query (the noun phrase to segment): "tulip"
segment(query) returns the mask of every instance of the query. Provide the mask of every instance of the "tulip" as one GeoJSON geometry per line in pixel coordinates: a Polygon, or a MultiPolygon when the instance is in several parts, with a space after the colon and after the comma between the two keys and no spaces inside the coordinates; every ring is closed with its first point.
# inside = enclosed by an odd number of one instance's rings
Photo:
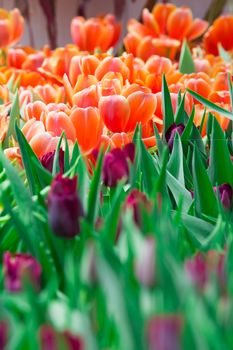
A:
{"type": "Polygon", "coordinates": [[[219,55],[218,48],[218,44],[220,43],[226,51],[227,50],[232,50],[233,48],[233,41],[231,33],[232,33],[233,27],[233,16],[231,15],[224,15],[219,17],[215,20],[213,24],[206,33],[204,37],[204,47],[207,53],[210,53],[214,55],[219,55]]]}
{"type": "Polygon", "coordinates": [[[47,131],[52,133],[55,136],[60,136],[62,133],[64,131],[68,139],[74,142],[76,138],[76,134],[75,129],[70,118],[65,112],[50,111],[46,117],[45,123],[46,129],[47,131]]]}
{"type": "Polygon", "coordinates": [[[147,287],[153,287],[155,283],[156,274],[155,267],[155,242],[154,237],[147,236],[142,243],[138,258],[137,257],[135,268],[135,273],[138,280],[141,284],[147,287]]]}
{"type": "Polygon", "coordinates": [[[84,348],[83,346],[84,344],[82,340],[79,336],[71,334],[70,332],[66,330],[62,332],[59,332],[54,329],[49,325],[44,325],[40,327],[39,334],[40,346],[41,350],[55,350],[60,349],[60,347],[69,350],[83,350],[84,348]]]}
{"type": "Polygon", "coordinates": [[[188,259],[185,263],[185,269],[189,277],[194,284],[196,284],[199,289],[203,290],[207,282],[208,278],[208,274],[206,262],[204,256],[200,253],[198,253],[194,258],[190,259],[188,259]]]}
{"type": "Polygon", "coordinates": [[[8,324],[4,321],[0,321],[0,349],[3,350],[4,350],[7,344],[7,338],[8,328],[8,324]]]}
{"type": "Polygon", "coordinates": [[[4,253],[3,261],[5,280],[5,288],[12,292],[17,292],[22,290],[24,280],[26,279],[30,282],[36,287],[38,287],[40,279],[41,272],[41,268],[39,264],[31,255],[27,254],[11,254],[9,251],[4,253]]]}
{"type": "Polygon", "coordinates": [[[104,122],[108,129],[112,131],[113,132],[121,132],[125,131],[126,125],[127,125],[130,114],[130,107],[128,102],[126,98],[122,96],[118,95],[112,95],[110,96],[105,96],[100,98],[99,105],[99,110],[104,122]]]}
{"type": "Polygon", "coordinates": [[[85,21],[84,17],[76,17],[72,20],[71,25],[71,35],[74,42],[79,48],[80,50],[93,52],[97,48],[103,51],[107,51],[107,50],[115,45],[119,38],[120,34],[120,24],[116,22],[115,17],[110,15],[108,15],[102,18],[91,18],[85,21]]]}
{"type": "Polygon", "coordinates": [[[142,223],[142,217],[143,213],[142,211],[143,207],[146,211],[150,210],[150,203],[148,199],[145,194],[141,192],[136,189],[135,189],[130,192],[126,199],[125,206],[127,208],[131,208],[133,212],[133,216],[135,224],[139,226],[137,227],[140,227],[142,223]]]}
{"type": "Polygon", "coordinates": [[[103,123],[99,113],[98,109],[93,107],[82,108],[76,107],[70,115],[70,119],[74,127],[76,134],[77,141],[81,148],[82,152],[88,152],[95,148],[98,144],[100,140],[102,134],[103,128],[103,123]]]}
{"type": "Polygon", "coordinates": [[[13,45],[19,41],[20,40],[23,33],[24,27],[24,20],[22,16],[21,15],[19,10],[16,8],[9,12],[3,9],[0,9],[0,46],[1,48],[13,45]]]}
{"type": "Polygon", "coordinates": [[[182,324],[182,319],[180,315],[176,314],[165,314],[163,315],[158,315],[149,320],[147,328],[147,333],[149,348],[149,350],[182,350],[181,340],[182,324]]]}
{"type": "Polygon", "coordinates": [[[34,118],[39,121],[43,116],[43,115],[48,113],[45,103],[44,103],[41,101],[36,101],[34,102],[30,102],[25,106],[24,111],[26,120],[32,119],[34,118]]]}
{"type": "Polygon", "coordinates": [[[80,233],[80,220],[84,215],[82,204],[77,192],[77,177],[72,178],[74,179],[65,178],[59,173],[54,179],[52,183],[50,191],[48,197],[48,213],[49,223],[54,233],[58,236],[65,238],[72,238],[76,235],[80,233]]]}
{"type": "Polygon", "coordinates": [[[103,181],[105,185],[110,187],[114,187],[116,186],[118,181],[124,179],[122,178],[128,179],[129,173],[129,167],[127,162],[127,158],[123,150],[116,148],[115,148],[105,155],[104,159],[103,168],[103,181]]]}
{"type": "MultiPolygon", "coordinates": [[[[43,155],[40,159],[41,163],[45,169],[52,173],[54,160],[55,152],[55,150],[51,152],[49,152],[43,155]]],[[[64,152],[61,148],[59,151],[59,161],[60,173],[64,174],[64,152]]]]}
{"type": "Polygon", "coordinates": [[[165,137],[168,144],[168,145],[171,152],[173,148],[174,139],[176,132],[178,132],[180,136],[182,134],[185,128],[186,127],[182,124],[180,124],[176,125],[175,123],[171,125],[166,132],[165,137]]]}
{"type": "Polygon", "coordinates": [[[233,189],[231,185],[227,183],[225,183],[223,184],[218,186],[214,188],[215,193],[219,192],[220,198],[220,200],[224,208],[229,210],[230,208],[231,210],[233,195],[233,189]]]}

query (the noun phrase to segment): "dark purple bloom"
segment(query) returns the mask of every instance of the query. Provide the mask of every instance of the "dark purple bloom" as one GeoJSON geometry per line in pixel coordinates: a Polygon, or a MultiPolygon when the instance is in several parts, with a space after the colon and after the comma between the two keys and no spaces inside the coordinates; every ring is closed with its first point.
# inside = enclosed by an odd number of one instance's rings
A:
{"type": "Polygon", "coordinates": [[[149,348],[149,350],[182,350],[181,340],[181,336],[182,328],[183,324],[181,316],[176,314],[168,314],[166,315],[159,315],[154,317],[149,321],[148,326],[147,333],[149,348]]]}
{"type": "Polygon", "coordinates": [[[129,143],[125,145],[123,149],[124,152],[127,159],[128,158],[133,164],[135,157],[135,147],[134,143],[129,143]]]}
{"type": "Polygon", "coordinates": [[[0,321],[0,349],[3,350],[5,349],[7,342],[8,325],[6,321],[0,321]]]}
{"type": "Polygon", "coordinates": [[[175,123],[171,125],[166,132],[165,137],[166,140],[168,144],[168,146],[170,150],[171,151],[173,147],[174,139],[176,132],[178,132],[180,136],[182,134],[185,128],[184,124],[180,124],[176,125],[175,123]]]}
{"type": "Polygon", "coordinates": [[[218,186],[214,188],[215,193],[219,192],[220,198],[222,204],[225,209],[230,209],[231,207],[233,195],[233,190],[230,184],[226,183],[223,184],[218,186]]]}
{"type": "Polygon", "coordinates": [[[204,256],[200,253],[199,253],[194,257],[190,259],[185,262],[185,268],[188,275],[192,282],[198,286],[201,290],[204,289],[205,286],[208,278],[208,274],[206,262],[204,256]]]}
{"type": "Polygon", "coordinates": [[[5,288],[10,291],[15,292],[22,290],[24,280],[30,281],[35,287],[39,286],[40,277],[41,273],[41,269],[40,265],[31,255],[27,254],[12,254],[9,252],[4,252],[3,262],[5,278],[5,288]]]}
{"type": "Polygon", "coordinates": [[[153,287],[155,283],[156,276],[155,265],[155,240],[153,236],[147,236],[144,240],[141,247],[138,258],[136,261],[135,270],[136,276],[140,283],[147,287],[153,287]]]}
{"type": "Polygon", "coordinates": [[[61,348],[59,347],[69,350],[83,350],[83,343],[82,339],[78,336],[71,334],[69,331],[59,332],[54,329],[49,325],[42,325],[39,332],[40,346],[41,350],[56,350],[61,348]]]}
{"type": "MultiPolygon", "coordinates": [[[[55,153],[55,151],[51,151],[43,155],[40,159],[41,163],[45,169],[52,173],[54,159],[55,153]]],[[[59,151],[59,159],[60,173],[64,174],[64,152],[61,148],[59,151]]]]}
{"type": "Polygon", "coordinates": [[[149,211],[151,206],[150,202],[145,194],[136,189],[135,189],[127,196],[126,200],[125,205],[127,208],[131,208],[133,211],[133,217],[136,224],[140,227],[142,222],[142,214],[143,216],[142,208],[143,208],[148,211],[149,211]]]}
{"type": "Polygon", "coordinates": [[[103,181],[105,185],[110,187],[114,187],[116,186],[118,181],[124,178],[128,180],[129,172],[129,167],[127,161],[126,155],[125,155],[124,151],[118,148],[115,148],[105,155],[104,159],[103,168],[103,181]]]}
{"type": "Polygon", "coordinates": [[[83,207],[80,199],[77,192],[77,177],[72,178],[74,179],[65,178],[59,173],[54,179],[52,183],[50,191],[48,197],[48,213],[49,223],[54,233],[58,236],[65,238],[72,238],[76,235],[80,233],[80,218],[84,216],[83,207]]]}

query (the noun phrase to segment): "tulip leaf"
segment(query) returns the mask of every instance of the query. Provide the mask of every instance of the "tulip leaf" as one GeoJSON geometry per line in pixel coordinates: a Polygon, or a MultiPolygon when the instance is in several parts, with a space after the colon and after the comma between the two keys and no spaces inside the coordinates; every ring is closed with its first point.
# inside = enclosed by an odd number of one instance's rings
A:
{"type": "Polygon", "coordinates": [[[174,122],[174,116],[171,99],[170,93],[168,87],[166,80],[165,75],[163,75],[162,82],[162,106],[164,125],[164,134],[168,129],[174,122]]]}
{"type": "Polygon", "coordinates": [[[195,108],[193,105],[192,111],[184,130],[181,136],[181,141],[187,143],[189,140],[192,132],[193,124],[195,113],[195,108]]]}
{"type": "Polygon", "coordinates": [[[62,141],[64,136],[64,131],[63,131],[60,136],[55,152],[54,158],[52,171],[52,175],[54,176],[59,173],[61,172],[60,167],[59,157],[61,146],[62,141]]]}
{"type": "Polygon", "coordinates": [[[99,207],[100,193],[101,178],[102,172],[102,167],[103,157],[104,155],[103,150],[100,150],[95,171],[91,181],[90,186],[88,198],[87,211],[87,219],[91,226],[94,226],[97,216],[99,207]]]}
{"type": "Polygon", "coordinates": [[[187,88],[187,91],[197,100],[205,106],[214,111],[222,115],[231,120],[233,120],[233,113],[213,103],[207,99],[195,92],[187,88]]]}
{"type": "Polygon", "coordinates": [[[172,175],[184,186],[185,185],[184,176],[183,157],[183,151],[181,142],[180,137],[178,132],[176,132],[174,139],[173,147],[171,155],[169,161],[167,165],[167,168],[172,175]]]}
{"type": "Polygon", "coordinates": [[[162,157],[164,146],[164,144],[159,134],[158,129],[155,123],[154,124],[154,133],[156,140],[156,145],[158,149],[158,153],[160,158],[162,157]]]}
{"type": "Polygon", "coordinates": [[[215,195],[209,178],[206,170],[203,164],[200,154],[196,145],[194,149],[193,168],[194,188],[194,194],[196,211],[199,217],[203,214],[216,218],[218,214],[218,208],[217,199],[215,195]]]}
{"type": "Polygon", "coordinates": [[[42,189],[51,183],[52,177],[50,173],[45,169],[43,167],[27,141],[24,135],[17,125],[15,123],[15,128],[17,140],[19,145],[23,163],[27,178],[31,194],[35,195],[42,189]]]}
{"type": "Polygon", "coordinates": [[[227,183],[231,184],[233,187],[233,164],[230,158],[230,155],[227,144],[227,141],[221,128],[217,120],[213,116],[213,123],[211,136],[210,151],[210,156],[209,175],[213,185],[227,183]]]}
{"type": "MultiPolygon", "coordinates": [[[[174,119],[175,119],[175,122],[177,125],[182,123],[183,125],[185,122],[186,117],[185,106],[185,93],[184,93],[177,107],[174,119]]],[[[181,96],[180,90],[179,93],[181,96]]]]}
{"type": "Polygon", "coordinates": [[[9,138],[13,136],[16,140],[15,127],[15,123],[18,123],[20,118],[20,114],[19,99],[18,92],[15,93],[10,113],[10,117],[9,124],[5,139],[3,143],[3,148],[5,148],[9,147],[9,138]]]}
{"type": "Polygon", "coordinates": [[[195,73],[195,65],[193,60],[192,55],[186,40],[184,40],[182,45],[180,57],[179,64],[179,68],[180,72],[184,74],[188,74],[195,73]]]}
{"type": "Polygon", "coordinates": [[[140,151],[141,155],[142,175],[142,179],[144,190],[148,195],[151,195],[154,187],[154,182],[156,178],[158,175],[157,171],[153,162],[153,158],[147,150],[142,140],[140,140],[140,151]]]}

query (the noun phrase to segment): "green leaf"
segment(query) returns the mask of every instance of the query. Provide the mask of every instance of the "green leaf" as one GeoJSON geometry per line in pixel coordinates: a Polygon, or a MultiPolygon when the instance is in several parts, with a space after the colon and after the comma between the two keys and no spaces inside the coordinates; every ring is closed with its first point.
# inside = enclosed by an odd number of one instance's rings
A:
{"type": "Polygon", "coordinates": [[[162,106],[164,125],[164,134],[170,126],[174,123],[174,116],[171,99],[170,94],[166,80],[165,75],[163,75],[162,82],[162,106]]]}
{"type": "Polygon", "coordinates": [[[100,193],[101,178],[102,172],[102,167],[103,157],[104,155],[103,150],[100,150],[99,154],[96,168],[91,182],[90,187],[88,198],[87,215],[87,219],[92,226],[95,224],[95,221],[97,217],[99,207],[100,193]]]}
{"type": "Polygon", "coordinates": [[[179,63],[179,69],[181,73],[186,74],[190,74],[195,72],[195,65],[193,60],[192,55],[186,40],[184,40],[183,43],[181,50],[180,58],[179,63]]]}
{"type": "Polygon", "coordinates": [[[181,141],[178,132],[176,132],[174,139],[173,149],[168,163],[167,167],[169,171],[183,186],[185,185],[184,176],[183,157],[183,151],[181,141]]]}
{"type": "Polygon", "coordinates": [[[140,150],[141,156],[142,176],[142,180],[144,188],[142,189],[150,196],[154,187],[154,182],[158,175],[156,168],[154,164],[153,159],[149,152],[147,150],[142,140],[140,140],[140,150]]]}
{"type": "Polygon", "coordinates": [[[198,150],[195,144],[193,163],[193,169],[194,187],[195,201],[196,211],[199,217],[203,214],[213,217],[217,217],[218,211],[217,199],[215,195],[209,178],[198,150]]]}
{"type": "Polygon", "coordinates": [[[160,158],[162,157],[164,146],[164,144],[159,134],[158,129],[155,123],[154,124],[154,133],[156,140],[156,145],[158,149],[158,153],[160,158]]]}
{"type": "Polygon", "coordinates": [[[207,107],[212,110],[222,115],[231,120],[233,120],[233,113],[226,110],[211,102],[207,99],[195,92],[187,88],[187,90],[194,98],[207,107]]]}
{"type": "Polygon", "coordinates": [[[53,177],[54,176],[59,173],[60,173],[60,172],[59,155],[61,147],[61,145],[64,135],[64,131],[63,131],[60,136],[56,149],[54,157],[52,173],[53,177]]]}
{"type": "MultiPolygon", "coordinates": [[[[182,123],[183,125],[185,122],[186,113],[185,110],[185,93],[184,93],[179,104],[178,103],[178,107],[177,107],[174,119],[175,119],[175,123],[178,124],[182,123]]],[[[179,90],[179,94],[181,94],[180,92],[179,90]]]]}
{"type": "Polygon", "coordinates": [[[192,132],[193,124],[195,113],[195,106],[193,106],[192,111],[187,123],[183,132],[181,136],[181,141],[184,142],[188,142],[190,138],[192,132]]]}
{"type": "Polygon", "coordinates": [[[231,160],[230,155],[227,144],[227,141],[223,132],[217,120],[213,116],[212,124],[212,128],[210,148],[210,163],[208,172],[213,185],[226,183],[230,183],[233,187],[233,164],[231,160]]]}
{"type": "Polygon", "coordinates": [[[39,191],[51,183],[52,178],[51,174],[44,169],[37,157],[31,148],[24,135],[16,123],[15,128],[17,140],[19,144],[21,154],[24,167],[29,185],[30,191],[33,195],[37,194],[39,191]]]}
{"type": "Polygon", "coordinates": [[[13,100],[11,109],[10,114],[10,119],[8,128],[5,139],[3,143],[3,148],[5,148],[9,147],[9,140],[12,135],[16,140],[15,128],[15,124],[19,122],[20,115],[20,111],[19,102],[18,92],[17,92],[14,97],[14,100],[13,100]]]}

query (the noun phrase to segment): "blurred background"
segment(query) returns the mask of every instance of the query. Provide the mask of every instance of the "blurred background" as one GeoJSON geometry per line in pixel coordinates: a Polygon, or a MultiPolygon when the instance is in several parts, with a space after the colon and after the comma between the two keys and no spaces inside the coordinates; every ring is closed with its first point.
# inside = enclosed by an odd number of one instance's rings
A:
{"type": "MultiPolygon", "coordinates": [[[[118,19],[122,24],[122,37],[126,32],[126,27],[128,19],[133,18],[139,19],[142,8],[147,7],[151,9],[155,3],[160,2],[153,0],[64,0],[0,0],[0,7],[9,10],[18,6],[26,20],[25,32],[21,42],[22,45],[29,45],[40,49],[43,45],[48,44],[52,47],[63,46],[71,42],[70,31],[70,22],[73,17],[78,15],[82,15],[86,17],[91,17],[108,13],[114,13],[118,19]]],[[[180,6],[189,6],[192,10],[195,17],[206,18],[211,22],[221,13],[233,13],[233,0],[171,0],[170,2],[180,6]]]]}

